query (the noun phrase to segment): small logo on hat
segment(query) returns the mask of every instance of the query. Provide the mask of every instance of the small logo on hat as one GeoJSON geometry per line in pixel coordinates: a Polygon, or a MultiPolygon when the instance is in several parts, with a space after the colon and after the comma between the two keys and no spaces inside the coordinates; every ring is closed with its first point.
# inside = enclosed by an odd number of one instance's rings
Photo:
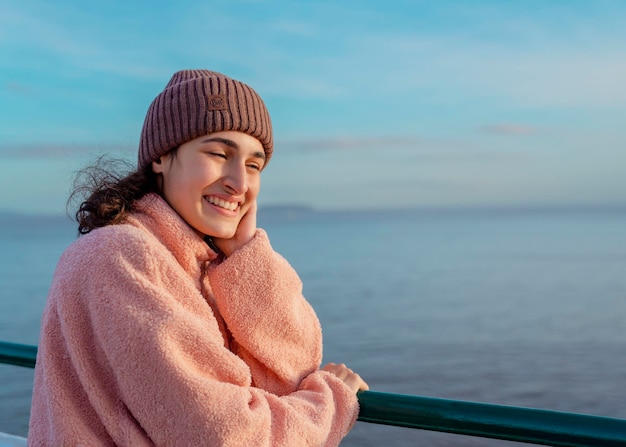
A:
{"type": "Polygon", "coordinates": [[[212,111],[219,110],[223,110],[227,109],[226,95],[222,94],[212,95],[207,97],[208,103],[208,110],[212,111]]]}

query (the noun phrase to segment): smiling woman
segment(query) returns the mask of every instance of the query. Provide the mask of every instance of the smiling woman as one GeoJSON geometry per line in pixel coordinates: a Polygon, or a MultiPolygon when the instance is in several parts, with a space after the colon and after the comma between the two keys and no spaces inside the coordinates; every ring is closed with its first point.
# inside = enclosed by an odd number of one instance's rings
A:
{"type": "Polygon", "coordinates": [[[207,445],[336,446],[352,427],[358,414],[356,391],[369,388],[361,377],[343,364],[329,364],[321,368],[322,340],[319,319],[302,294],[301,280],[285,259],[272,250],[266,232],[255,225],[261,172],[274,152],[270,117],[260,97],[248,86],[219,73],[203,70],[178,71],[149,107],[140,140],[137,169],[122,178],[105,170],[90,170],[87,177],[95,182],[78,187],[76,194],[87,193],[76,215],[82,236],[64,252],[57,267],[44,312],[35,375],[28,445],[88,445],[92,446],[207,445]]]}

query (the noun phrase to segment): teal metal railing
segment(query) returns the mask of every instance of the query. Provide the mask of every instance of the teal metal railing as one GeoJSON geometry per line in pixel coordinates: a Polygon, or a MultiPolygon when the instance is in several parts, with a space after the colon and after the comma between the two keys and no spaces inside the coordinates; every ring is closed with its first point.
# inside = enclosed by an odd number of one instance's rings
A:
{"type": "Polygon", "coordinates": [[[37,348],[36,346],[12,343],[8,342],[0,341],[0,363],[33,368],[35,367],[37,348]]]}
{"type": "Polygon", "coordinates": [[[552,446],[583,447],[591,447],[626,446],[626,420],[537,409],[470,402],[368,391],[359,393],[360,411],[359,420],[367,422],[490,438],[552,446]]]}
{"type": "MultiPolygon", "coordinates": [[[[546,410],[498,405],[368,391],[358,393],[360,408],[359,421],[474,436],[561,447],[626,447],[626,420],[588,415],[576,414],[546,410]]],[[[29,367],[35,367],[37,347],[0,341],[0,363],[29,367]]]]}

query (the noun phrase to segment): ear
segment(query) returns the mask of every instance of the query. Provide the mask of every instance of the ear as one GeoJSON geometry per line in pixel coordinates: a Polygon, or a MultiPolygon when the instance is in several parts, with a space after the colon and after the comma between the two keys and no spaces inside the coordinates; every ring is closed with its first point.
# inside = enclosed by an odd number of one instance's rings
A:
{"type": "Polygon", "coordinates": [[[163,174],[169,167],[169,166],[171,158],[170,152],[160,157],[156,160],[152,162],[152,171],[157,174],[163,174]]]}

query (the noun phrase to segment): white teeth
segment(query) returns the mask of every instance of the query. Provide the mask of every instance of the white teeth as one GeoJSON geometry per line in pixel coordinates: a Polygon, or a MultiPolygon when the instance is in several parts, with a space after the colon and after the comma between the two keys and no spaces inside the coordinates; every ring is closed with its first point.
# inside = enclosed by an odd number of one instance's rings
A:
{"type": "Polygon", "coordinates": [[[214,197],[208,197],[208,202],[215,205],[228,210],[234,211],[237,207],[238,206],[237,202],[228,202],[222,199],[214,197]]]}

